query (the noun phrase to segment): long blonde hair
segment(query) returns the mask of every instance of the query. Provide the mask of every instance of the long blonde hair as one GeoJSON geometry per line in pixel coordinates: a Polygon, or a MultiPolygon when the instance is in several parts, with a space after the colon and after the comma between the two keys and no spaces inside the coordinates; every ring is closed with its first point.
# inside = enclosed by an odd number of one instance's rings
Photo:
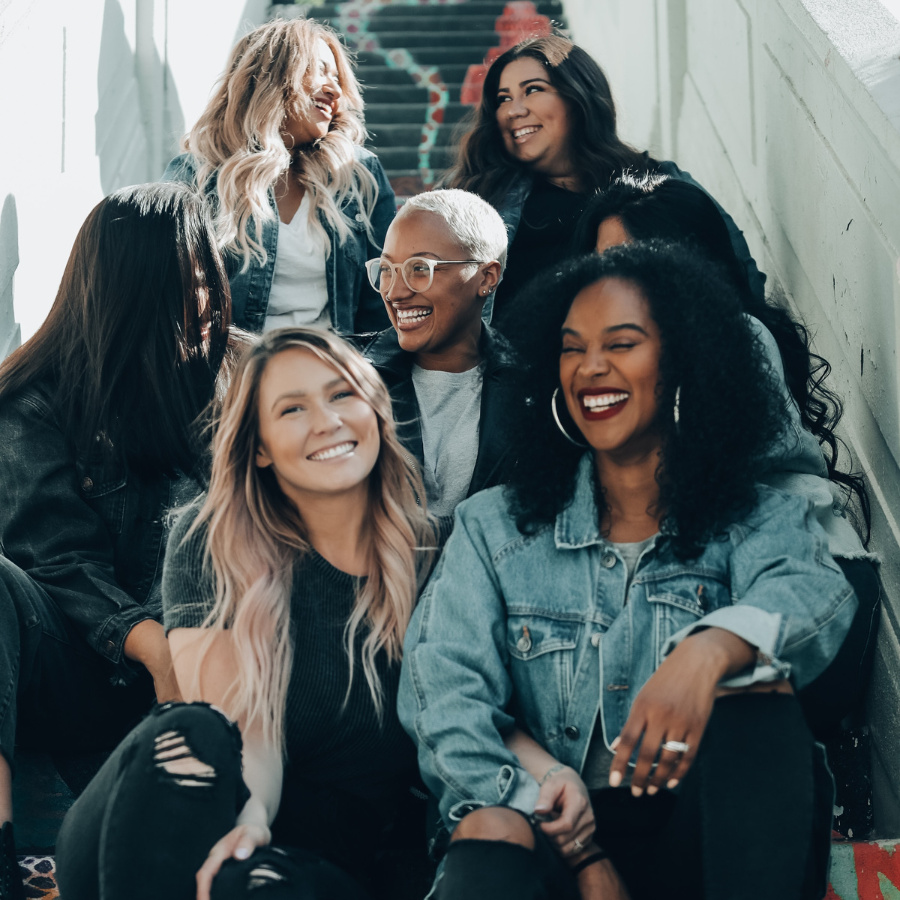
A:
{"type": "Polygon", "coordinates": [[[341,208],[354,197],[367,232],[374,242],[369,215],[378,197],[378,185],[370,171],[357,159],[356,146],[364,144],[363,104],[358,84],[345,51],[333,30],[307,19],[274,20],[251,31],[233,49],[224,74],[204,112],[182,142],[183,149],[194,155],[199,164],[195,177],[201,193],[217,192],[215,223],[220,248],[242,256],[244,271],[254,261],[263,266],[268,258],[261,240],[262,224],[275,218],[268,192],[280,176],[291,167],[292,157],[280,137],[286,114],[301,115],[311,108],[309,84],[318,40],[324,40],[334,54],[342,93],[328,134],[304,152],[302,170],[297,176],[310,194],[310,227],[326,236],[317,214],[321,213],[342,242],[350,237],[353,226],[341,208]]]}
{"type": "Polygon", "coordinates": [[[377,461],[368,479],[367,531],[370,540],[367,578],[361,584],[344,633],[352,684],[355,640],[364,621],[369,630],[362,644],[362,668],[377,710],[383,708],[383,692],[376,668],[376,655],[383,649],[392,663],[401,659],[403,639],[436,537],[420,498],[426,497],[421,480],[396,436],[388,391],[373,367],[342,339],[316,328],[282,328],[267,333],[243,354],[219,415],[209,492],[185,539],[202,526],[206,531],[204,564],[215,583],[215,604],[202,626],[208,630],[196,665],[195,680],[198,687],[203,658],[219,632],[228,628],[234,647],[238,670],[225,705],[228,714],[249,724],[261,724],[266,740],[283,745],[283,715],[291,668],[290,609],[294,562],[312,550],[301,514],[282,492],[271,470],[256,467],[259,434],[258,401],[261,381],[269,361],[287,348],[304,348],[338,371],[375,410],[381,442],[377,461]]]}

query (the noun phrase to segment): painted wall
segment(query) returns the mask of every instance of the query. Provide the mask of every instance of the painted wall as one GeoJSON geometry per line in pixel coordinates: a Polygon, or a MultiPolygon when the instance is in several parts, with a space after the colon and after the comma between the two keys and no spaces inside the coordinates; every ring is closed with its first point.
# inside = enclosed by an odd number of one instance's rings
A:
{"type": "Polygon", "coordinates": [[[251,26],[264,20],[269,0],[139,0],[0,0],[0,120],[4,125],[0,151],[0,359],[37,329],[51,306],[74,238],[87,213],[106,194],[124,185],[156,180],[175,151],[181,134],[198,116],[235,40],[251,26]]]}
{"type": "Polygon", "coordinates": [[[780,284],[815,335],[815,348],[833,364],[832,386],[844,396],[846,409],[842,433],[869,479],[874,506],[872,547],[882,556],[886,594],[868,709],[875,747],[876,827],[883,835],[900,835],[900,525],[900,371],[897,358],[900,306],[900,24],[879,0],[602,0],[566,0],[566,11],[574,37],[606,67],[621,113],[623,135],[634,144],[689,170],[735,216],[770,284],[780,284]]]}

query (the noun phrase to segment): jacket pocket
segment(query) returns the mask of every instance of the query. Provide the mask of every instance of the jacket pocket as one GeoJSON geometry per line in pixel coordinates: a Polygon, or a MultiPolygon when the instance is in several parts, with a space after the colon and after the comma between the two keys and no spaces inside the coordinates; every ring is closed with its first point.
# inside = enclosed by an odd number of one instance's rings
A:
{"type": "Polygon", "coordinates": [[[102,464],[77,462],[76,467],[80,494],[91,508],[101,517],[110,533],[118,535],[122,532],[125,512],[127,476],[124,467],[116,464],[102,464]]]}
{"type": "Polygon", "coordinates": [[[683,575],[676,578],[667,579],[648,586],[648,600],[654,612],[654,633],[656,666],[662,662],[662,650],[672,635],[693,624],[713,610],[730,604],[730,594],[727,586],[716,580],[698,575],[683,575]]]}
{"type": "Polygon", "coordinates": [[[580,621],[533,614],[509,615],[507,622],[507,649],[511,659],[510,669],[515,686],[517,711],[525,720],[529,729],[538,741],[546,743],[558,737],[562,730],[574,676],[576,651],[580,630],[584,627],[580,621]]]}

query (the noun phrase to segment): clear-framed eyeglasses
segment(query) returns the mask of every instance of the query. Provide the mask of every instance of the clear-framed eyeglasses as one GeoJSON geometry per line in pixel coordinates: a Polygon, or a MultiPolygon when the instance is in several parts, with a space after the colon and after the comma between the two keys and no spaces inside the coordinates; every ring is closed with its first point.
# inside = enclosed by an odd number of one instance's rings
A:
{"type": "Polygon", "coordinates": [[[471,264],[482,264],[482,260],[448,260],[419,257],[411,257],[401,263],[394,263],[381,258],[370,259],[366,264],[366,269],[370,283],[375,290],[382,294],[387,294],[393,286],[397,271],[399,270],[405,284],[412,292],[423,292],[428,290],[433,283],[435,266],[471,264]]]}

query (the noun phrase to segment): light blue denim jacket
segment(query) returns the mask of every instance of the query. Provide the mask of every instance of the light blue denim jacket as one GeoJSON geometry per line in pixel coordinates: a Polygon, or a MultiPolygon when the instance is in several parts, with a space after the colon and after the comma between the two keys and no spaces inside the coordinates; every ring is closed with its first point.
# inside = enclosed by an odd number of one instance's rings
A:
{"type": "MultiPolygon", "coordinates": [[[[330,319],[335,330],[344,334],[380,331],[391,326],[381,296],[371,288],[364,270],[365,261],[380,255],[387,230],[396,213],[396,200],[391,186],[378,158],[367,149],[356,147],[357,157],[374,176],[378,187],[378,198],[370,216],[375,244],[368,237],[356,200],[351,200],[343,209],[353,230],[352,236],[342,243],[327,221],[320,215],[320,221],[326,232],[332,251],[326,259],[326,278],[330,319]]],[[[243,260],[232,253],[225,256],[231,290],[234,323],[244,329],[255,332],[263,331],[274,272],[278,238],[278,212],[273,191],[269,189],[269,200],[275,217],[263,223],[261,241],[267,253],[267,263],[263,266],[252,263],[246,271],[241,271],[243,260]]],[[[195,185],[196,160],[191,154],[183,154],[170,161],[161,180],[195,185]]],[[[217,197],[213,181],[212,194],[217,197]]]]}
{"type": "Polygon", "coordinates": [[[539,786],[502,742],[516,723],[509,707],[514,695],[520,723],[558,760],[581,772],[595,726],[600,727],[607,746],[621,731],[638,692],[665,657],[682,640],[703,626],[726,628],[760,649],[756,666],[722,683],[732,687],[789,676],[798,689],[811,682],[833,658],[846,635],[857,606],[855,595],[829,554],[826,540],[805,499],[762,486],[756,508],[743,521],[730,527],[724,540],[712,540],[697,559],[679,562],[664,539],[656,537],[641,555],[626,599],[626,568],[618,551],[600,534],[590,454],[584,454],[573,502],[550,525],[527,537],[519,533],[500,487],[479,493],[457,507],[454,529],[408,628],[398,702],[401,722],[417,743],[420,768],[449,828],[477,805],[506,805],[532,813],[539,786]]]}

